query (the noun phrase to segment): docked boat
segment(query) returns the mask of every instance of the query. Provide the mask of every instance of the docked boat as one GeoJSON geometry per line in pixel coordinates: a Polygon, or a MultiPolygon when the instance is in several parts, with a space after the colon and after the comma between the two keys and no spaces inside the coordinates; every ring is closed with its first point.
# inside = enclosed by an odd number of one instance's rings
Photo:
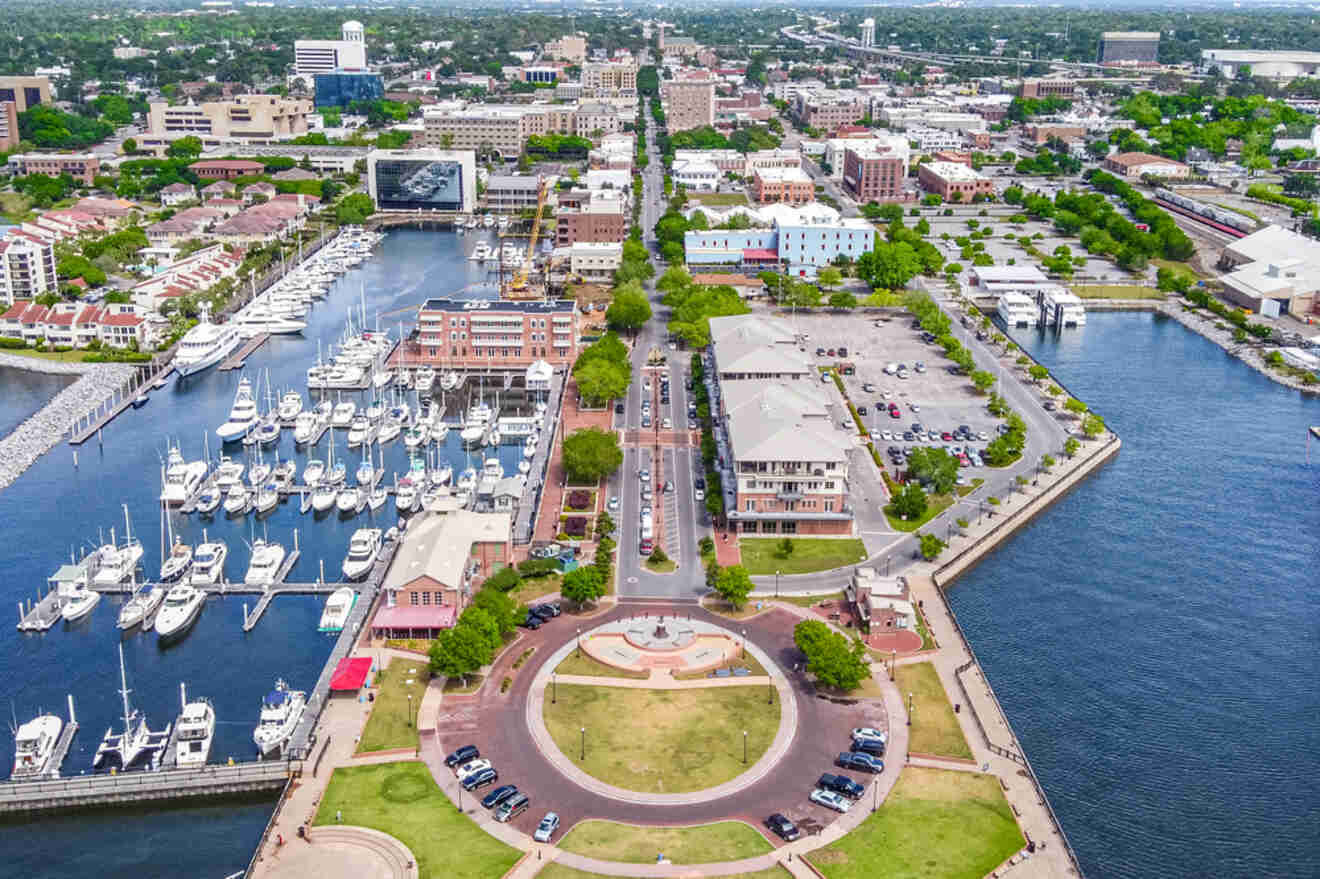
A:
{"type": "Polygon", "coordinates": [[[217,429],[217,434],[223,442],[233,442],[243,439],[252,428],[256,426],[259,416],[250,381],[245,377],[240,380],[228,420],[217,429]]]}
{"type": "Polygon", "coordinates": [[[189,578],[189,582],[194,585],[212,585],[222,582],[224,565],[227,555],[227,545],[219,541],[205,541],[197,547],[194,553],[193,563],[189,578]]]}
{"type": "Polygon", "coordinates": [[[524,448],[523,453],[525,458],[533,458],[537,449],[537,439],[535,435],[530,435],[524,443],[524,448]]]}
{"type": "Polygon", "coordinates": [[[271,473],[271,477],[278,487],[282,490],[287,490],[292,484],[296,475],[296,463],[292,460],[284,460],[276,464],[271,473]]]}
{"type": "Polygon", "coordinates": [[[283,546],[277,542],[270,542],[259,538],[254,542],[248,570],[244,580],[247,585],[269,587],[276,584],[280,568],[286,558],[286,552],[283,546]]]}
{"type": "Polygon", "coordinates": [[[170,735],[170,725],[161,732],[150,732],[145,717],[130,706],[123,656],[122,642],[119,648],[124,731],[117,734],[109,727],[96,753],[93,762],[94,770],[106,767],[127,770],[145,759],[151,769],[157,769],[170,735]]]}
{"type": "Polygon", "coordinates": [[[335,405],[332,411],[331,422],[332,426],[339,428],[345,428],[349,427],[354,418],[357,408],[356,403],[349,401],[343,401],[335,405]]]}
{"type": "Polygon", "coordinates": [[[406,477],[398,482],[395,499],[397,510],[401,512],[410,512],[414,509],[417,499],[417,488],[410,478],[406,477]]]}
{"type": "Polygon", "coordinates": [[[87,588],[86,583],[81,580],[74,584],[73,590],[68,593],[61,607],[61,615],[65,622],[74,622],[85,617],[92,612],[99,603],[102,597],[101,593],[87,588]]]}
{"type": "Polygon", "coordinates": [[[531,466],[530,462],[525,458],[520,460],[519,459],[517,466],[519,473],[525,475],[530,472],[531,466]]]}
{"type": "Polygon", "coordinates": [[[453,467],[445,463],[438,470],[432,471],[431,482],[436,485],[445,485],[449,483],[453,476],[453,467]]]}
{"type": "Polygon", "coordinates": [[[130,598],[120,609],[117,624],[120,629],[129,629],[140,624],[145,624],[157,610],[168,593],[169,587],[162,584],[146,584],[130,598]]]}
{"type": "Polygon", "coordinates": [[[303,479],[305,485],[312,487],[319,485],[325,474],[325,463],[319,459],[313,458],[308,460],[304,468],[303,479]]]}
{"type": "Polygon", "coordinates": [[[327,482],[321,482],[316,485],[311,494],[311,504],[314,511],[319,512],[325,512],[335,506],[338,495],[338,490],[335,485],[327,482]]]}
{"type": "Polygon", "coordinates": [[[481,263],[492,257],[493,253],[489,245],[484,241],[479,241],[474,247],[472,252],[469,257],[469,260],[481,263]]]}
{"type": "Polygon", "coordinates": [[[397,438],[402,430],[399,423],[387,418],[380,425],[377,429],[376,440],[378,444],[383,444],[391,441],[397,438]]]}
{"type": "Polygon", "coordinates": [[[318,415],[314,412],[304,411],[295,416],[294,425],[294,438],[296,444],[303,445],[309,443],[314,439],[320,426],[318,415]]]}
{"type": "Polygon", "coordinates": [[[384,488],[376,488],[368,495],[367,502],[368,508],[373,512],[377,511],[383,507],[387,502],[389,497],[388,491],[384,488]]]}
{"type": "Polygon", "coordinates": [[[171,505],[181,505],[194,493],[206,475],[208,467],[205,461],[186,462],[177,445],[171,447],[168,452],[164,484],[160,497],[161,502],[171,505]]]}
{"type": "Polygon", "coordinates": [[[132,536],[127,506],[124,505],[126,536],[122,543],[102,546],[98,551],[100,564],[92,582],[99,585],[112,585],[124,582],[132,576],[144,552],[141,542],[132,536]]]}
{"type": "Polygon", "coordinates": [[[426,444],[430,440],[429,431],[426,425],[420,423],[409,428],[404,434],[404,443],[407,448],[414,449],[426,444]]]}
{"type": "Polygon", "coordinates": [[[256,495],[254,503],[255,511],[259,514],[270,512],[278,506],[280,498],[279,489],[276,483],[268,482],[256,491],[256,495]]]}
{"type": "Polygon", "coordinates": [[[477,480],[477,471],[473,468],[469,467],[462,472],[457,481],[456,486],[460,491],[470,492],[475,487],[477,480]]]}
{"type": "Polygon", "coordinates": [[[461,377],[458,372],[451,370],[443,374],[440,379],[440,385],[442,390],[447,391],[451,391],[457,388],[461,381],[461,377]]]}
{"type": "Polygon", "coordinates": [[[211,322],[209,305],[203,303],[200,310],[199,323],[187,331],[180,340],[172,363],[180,379],[204,370],[218,363],[230,354],[240,345],[242,340],[237,328],[228,324],[218,325],[211,322]]]}
{"type": "Polygon", "coordinates": [[[169,553],[161,564],[160,577],[160,583],[172,583],[183,578],[188,573],[193,561],[193,548],[177,538],[169,553]]]}
{"type": "Polygon", "coordinates": [[[269,303],[254,303],[236,314],[231,322],[236,328],[240,336],[245,339],[251,338],[263,333],[275,335],[300,334],[307,328],[306,322],[295,319],[286,312],[278,310],[269,303]]]}
{"type": "Polygon", "coordinates": [[[253,464],[249,471],[248,477],[251,485],[255,488],[268,481],[273,469],[271,465],[259,459],[257,463],[253,464]]]}
{"type": "Polygon", "coordinates": [[[376,471],[374,467],[368,459],[364,458],[360,463],[355,473],[355,480],[358,485],[368,487],[374,484],[376,471]]]}
{"type": "Polygon", "coordinates": [[[11,776],[11,781],[26,781],[57,776],[58,766],[53,765],[54,753],[64,726],[63,720],[54,714],[42,714],[17,727],[15,731],[15,755],[14,766],[11,776]]]}
{"type": "Polygon", "coordinates": [[[219,508],[223,501],[224,497],[223,492],[217,487],[212,486],[207,488],[199,495],[197,503],[197,511],[203,515],[209,515],[215,512],[219,508]]]}
{"type": "Polygon", "coordinates": [[[371,422],[366,414],[358,414],[350,424],[347,437],[347,443],[350,448],[358,447],[369,441],[371,432],[371,422]]]}
{"type": "Polygon", "coordinates": [[[305,706],[306,696],[304,692],[290,690],[284,680],[277,680],[275,687],[263,700],[258,725],[252,736],[262,758],[267,757],[277,753],[286,745],[297,727],[305,706]]]}
{"type": "Polygon", "coordinates": [[[334,591],[327,600],[318,627],[319,632],[341,632],[357,599],[357,594],[351,587],[345,586],[334,591]]]}
{"type": "Polygon", "coordinates": [[[239,516],[245,514],[249,509],[252,499],[252,495],[246,487],[239,485],[231,488],[225,498],[224,507],[226,514],[232,516],[239,516]]]}
{"type": "Polygon", "coordinates": [[[179,583],[170,588],[156,616],[154,623],[155,630],[161,639],[178,637],[186,633],[196,621],[206,601],[206,593],[189,583],[179,583]]]}
{"type": "Polygon", "coordinates": [[[214,482],[218,488],[225,490],[241,482],[246,468],[241,462],[231,459],[227,456],[221,454],[220,461],[215,471],[214,482]]]}
{"type": "Polygon", "coordinates": [[[380,529],[364,528],[356,531],[351,538],[348,552],[343,564],[343,576],[350,581],[364,577],[369,573],[377,558],[381,549],[382,533],[380,529]]]}
{"type": "Polygon", "coordinates": [[[176,739],[176,765],[180,768],[193,768],[205,765],[209,757],[214,737],[216,720],[213,707],[209,701],[200,697],[189,702],[181,693],[183,703],[181,712],[175,723],[176,739]]]}
{"type": "Polygon", "coordinates": [[[281,427],[274,413],[268,413],[265,417],[261,418],[255,427],[251,432],[251,436],[257,444],[268,446],[275,444],[280,439],[281,427]]]}
{"type": "Polygon", "coordinates": [[[339,490],[335,499],[335,505],[338,511],[342,513],[355,513],[362,500],[362,492],[360,488],[356,487],[346,487],[339,490]]]}
{"type": "Polygon", "coordinates": [[[419,394],[426,395],[430,393],[433,387],[436,376],[434,370],[428,366],[424,366],[417,371],[415,381],[415,388],[419,394]]]}
{"type": "Polygon", "coordinates": [[[287,391],[281,398],[277,410],[277,414],[280,420],[285,422],[294,421],[303,411],[303,401],[300,393],[295,390],[287,391]]]}

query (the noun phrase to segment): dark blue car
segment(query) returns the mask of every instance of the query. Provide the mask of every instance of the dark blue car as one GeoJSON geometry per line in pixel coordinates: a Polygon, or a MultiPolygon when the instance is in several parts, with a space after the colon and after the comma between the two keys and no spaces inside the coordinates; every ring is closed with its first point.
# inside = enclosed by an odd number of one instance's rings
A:
{"type": "Polygon", "coordinates": [[[877,773],[883,772],[884,767],[883,761],[876,757],[863,752],[846,752],[838,755],[834,764],[840,768],[877,773]]]}
{"type": "Polygon", "coordinates": [[[503,785],[493,790],[484,797],[481,802],[483,807],[489,809],[494,808],[518,792],[516,786],[512,785],[503,785]]]}

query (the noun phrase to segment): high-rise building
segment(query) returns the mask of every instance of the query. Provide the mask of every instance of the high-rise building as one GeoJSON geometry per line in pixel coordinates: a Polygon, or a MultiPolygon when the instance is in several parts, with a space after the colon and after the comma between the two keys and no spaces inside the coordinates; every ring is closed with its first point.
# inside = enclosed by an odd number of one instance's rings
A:
{"type": "Polygon", "coordinates": [[[866,18],[862,23],[860,27],[860,42],[863,47],[874,47],[875,25],[874,18],[866,18]]]}
{"type": "Polygon", "coordinates": [[[367,68],[366,50],[363,25],[356,21],[348,21],[342,25],[341,40],[295,40],[295,75],[305,76],[342,70],[360,71],[367,68]]]}
{"type": "Polygon", "coordinates": [[[355,100],[370,101],[384,99],[384,87],[382,77],[379,73],[336,71],[327,73],[318,73],[314,75],[314,99],[316,108],[331,107],[346,107],[355,100]]]}
{"type": "Polygon", "coordinates": [[[663,82],[661,88],[667,127],[671,133],[713,125],[715,116],[715,80],[672,80],[663,82]]]}
{"type": "Polygon", "coordinates": [[[583,66],[581,79],[584,93],[596,97],[607,97],[631,94],[635,94],[638,68],[636,62],[622,63],[608,62],[610,63],[589,63],[583,66]]]}
{"type": "Polygon", "coordinates": [[[1154,64],[1158,62],[1158,49],[1160,32],[1103,32],[1101,39],[1098,58],[1100,64],[1119,63],[1154,64]]]}
{"type": "Polygon", "coordinates": [[[0,76],[0,102],[13,102],[16,106],[16,112],[21,113],[40,104],[49,104],[52,99],[49,77],[44,76],[0,76]]]}
{"type": "Polygon", "coordinates": [[[0,300],[11,304],[17,299],[30,299],[49,293],[57,292],[56,261],[52,242],[21,232],[15,232],[0,240],[0,300]]]}
{"type": "Polygon", "coordinates": [[[557,40],[551,41],[545,44],[544,53],[548,57],[569,62],[575,64],[581,64],[585,60],[587,47],[585,38],[577,35],[566,35],[557,40]]]}

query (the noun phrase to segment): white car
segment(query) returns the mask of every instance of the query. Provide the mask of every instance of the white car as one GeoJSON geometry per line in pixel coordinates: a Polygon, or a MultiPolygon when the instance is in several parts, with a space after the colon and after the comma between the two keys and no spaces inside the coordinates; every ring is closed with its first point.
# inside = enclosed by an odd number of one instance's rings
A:
{"type": "Polygon", "coordinates": [[[854,728],[851,732],[851,736],[854,740],[861,739],[871,739],[878,740],[883,743],[887,743],[887,733],[874,728],[860,727],[854,728]]]}
{"type": "Polygon", "coordinates": [[[832,791],[817,788],[812,791],[809,797],[811,801],[841,813],[847,813],[852,805],[851,801],[832,791]]]}
{"type": "Polygon", "coordinates": [[[492,768],[491,762],[487,759],[483,758],[479,758],[468,762],[460,766],[456,771],[456,776],[460,781],[470,775],[483,769],[492,768]]]}
{"type": "Polygon", "coordinates": [[[694,490],[694,496],[695,500],[699,501],[703,501],[705,496],[704,490],[698,488],[694,490]]]}

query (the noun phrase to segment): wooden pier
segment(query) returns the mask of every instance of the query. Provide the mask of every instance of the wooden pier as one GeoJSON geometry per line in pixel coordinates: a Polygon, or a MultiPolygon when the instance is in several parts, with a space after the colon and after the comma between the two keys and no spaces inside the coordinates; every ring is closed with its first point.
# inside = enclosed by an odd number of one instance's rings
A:
{"type": "Polygon", "coordinates": [[[49,764],[48,777],[53,778],[59,778],[60,770],[67,756],[79,728],[77,721],[71,717],[64,727],[51,755],[49,764]]]}
{"type": "Polygon", "coordinates": [[[52,589],[35,603],[29,602],[26,607],[21,601],[19,605],[19,621],[17,625],[18,630],[24,632],[45,632],[55,625],[61,618],[62,605],[56,590],[52,589]]]}
{"type": "Polygon", "coordinates": [[[13,815],[172,800],[232,796],[246,793],[283,790],[290,780],[301,772],[301,763],[271,761],[152,771],[133,771],[109,775],[93,775],[49,781],[15,782],[0,784],[0,814],[13,815]]]}
{"type": "Polygon", "coordinates": [[[132,406],[137,397],[149,386],[166,377],[174,368],[169,359],[158,358],[134,371],[128,381],[97,407],[75,421],[70,428],[70,445],[78,446],[95,436],[117,416],[132,406]]]}
{"type": "Polygon", "coordinates": [[[263,332],[254,336],[247,341],[235,352],[219,364],[216,371],[230,371],[241,368],[245,365],[246,359],[270,339],[270,334],[263,332]]]}

